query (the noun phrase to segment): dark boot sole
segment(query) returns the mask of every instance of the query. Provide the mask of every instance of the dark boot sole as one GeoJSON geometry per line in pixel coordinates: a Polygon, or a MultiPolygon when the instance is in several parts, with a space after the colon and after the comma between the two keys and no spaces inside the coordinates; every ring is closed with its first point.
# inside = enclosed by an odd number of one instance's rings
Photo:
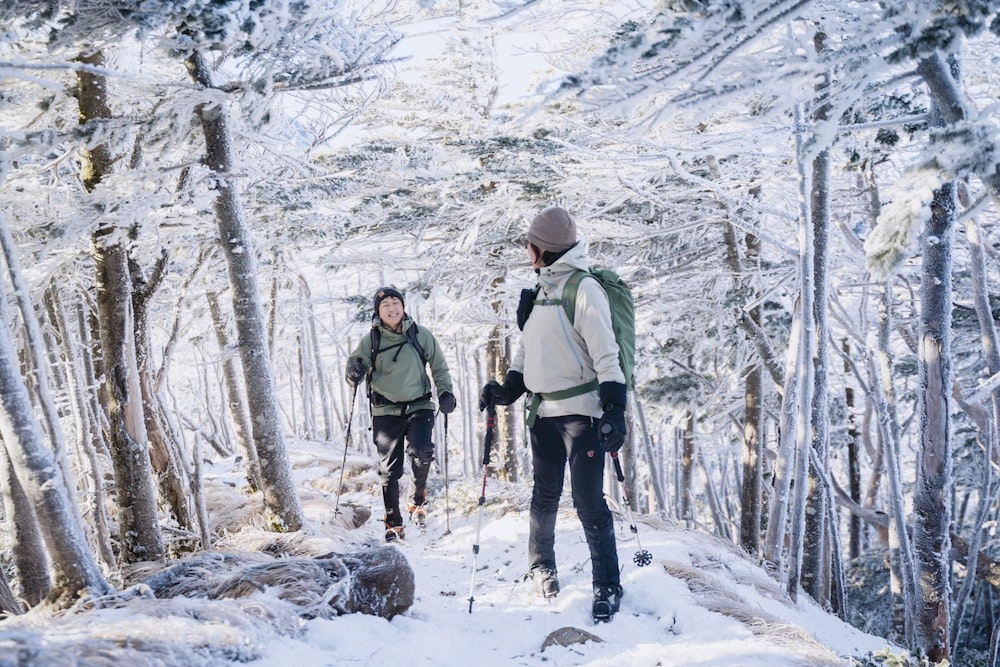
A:
{"type": "Polygon", "coordinates": [[[593,618],[596,623],[608,622],[611,621],[614,615],[611,604],[608,602],[599,602],[594,604],[592,611],[593,618]]]}

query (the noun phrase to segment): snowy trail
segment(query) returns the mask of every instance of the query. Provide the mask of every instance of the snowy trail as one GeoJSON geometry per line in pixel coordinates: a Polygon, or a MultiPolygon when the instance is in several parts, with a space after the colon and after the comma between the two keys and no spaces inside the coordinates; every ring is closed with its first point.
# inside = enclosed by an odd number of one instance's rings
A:
{"type": "MultiPolygon", "coordinates": [[[[725,542],[689,531],[639,522],[642,546],[653,555],[653,564],[640,569],[632,561],[637,543],[622,518],[615,516],[625,598],[612,623],[595,625],[590,617],[591,595],[589,553],[573,509],[561,509],[557,525],[556,552],[562,591],[550,603],[536,596],[531,583],[520,581],[526,571],[527,517],[510,503],[517,488],[498,490],[493,479],[486,495],[500,501],[486,504],[483,515],[473,609],[469,614],[469,593],[477,514],[460,515],[455,506],[474,507],[473,489],[465,489],[465,501],[451,500],[450,533],[446,535],[443,501],[434,502],[424,531],[407,523],[405,541],[394,547],[403,550],[415,573],[416,599],[410,611],[390,621],[361,614],[308,622],[305,638],[277,638],[269,647],[264,658],[251,664],[263,667],[368,664],[498,667],[502,665],[729,666],[846,665],[845,657],[882,649],[885,640],[863,634],[808,604],[792,605],[772,580],[725,542]],[[598,635],[603,641],[540,650],[546,635],[567,625],[598,635]]],[[[359,543],[381,544],[380,499],[368,495],[373,519],[356,531],[359,543]]]]}

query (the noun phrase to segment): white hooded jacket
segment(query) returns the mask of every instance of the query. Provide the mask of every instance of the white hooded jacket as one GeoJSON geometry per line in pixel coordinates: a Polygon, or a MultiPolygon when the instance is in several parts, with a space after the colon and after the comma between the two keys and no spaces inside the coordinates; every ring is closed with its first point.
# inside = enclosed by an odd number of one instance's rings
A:
{"type": "MultiPolygon", "coordinates": [[[[510,368],[523,374],[526,389],[534,394],[569,389],[592,381],[626,383],[618,361],[619,349],[613,333],[609,303],[606,293],[597,280],[584,278],[579,285],[573,326],[569,321],[563,306],[558,303],[550,305],[535,304],[525,325],[510,368]]],[[[552,264],[538,271],[539,299],[560,299],[567,280],[576,271],[587,271],[589,267],[584,238],[552,264]]],[[[537,416],[544,417],[582,415],[599,418],[604,414],[597,390],[566,399],[541,401],[537,416]]]]}

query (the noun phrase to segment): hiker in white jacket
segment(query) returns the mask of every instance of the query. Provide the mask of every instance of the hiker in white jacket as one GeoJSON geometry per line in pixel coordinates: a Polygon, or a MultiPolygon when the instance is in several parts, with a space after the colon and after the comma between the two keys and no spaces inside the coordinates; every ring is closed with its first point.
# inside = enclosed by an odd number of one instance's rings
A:
{"type": "Polygon", "coordinates": [[[591,552],[594,599],[592,611],[595,621],[608,621],[618,609],[623,592],[620,583],[613,519],[603,494],[604,452],[618,452],[626,437],[625,417],[626,381],[620,366],[607,295],[595,279],[580,281],[572,325],[567,317],[562,299],[564,286],[571,275],[589,268],[585,245],[579,242],[575,222],[566,210],[552,206],[535,217],[528,229],[527,253],[538,276],[538,291],[526,290],[518,310],[518,322],[523,332],[504,383],[490,382],[481,390],[481,408],[490,403],[509,406],[528,390],[530,397],[529,417],[534,481],[530,508],[529,577],[534,580],[540,594],[549,599],[559,592],[554,549],[554,531],[566,465],[569,464],[572,498],[591,552]]]}

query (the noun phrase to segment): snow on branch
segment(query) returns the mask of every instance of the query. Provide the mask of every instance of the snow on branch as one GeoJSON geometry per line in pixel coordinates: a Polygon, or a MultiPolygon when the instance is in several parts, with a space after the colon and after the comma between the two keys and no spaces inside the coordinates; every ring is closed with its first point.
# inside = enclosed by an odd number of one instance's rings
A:
{"type": "Polygon", "coordinates": [[[943,172],[932,163],[926,163],[921,167],[909,172],[891,187],[888,194],[889,203],[883,206],[875,227],[865,242],[866,263],[868,269],[876,279],[884,279],[890,276],[918,250],[921,231],[931,215],[930,206],[934,191],[948,179],[943,172]]]}

